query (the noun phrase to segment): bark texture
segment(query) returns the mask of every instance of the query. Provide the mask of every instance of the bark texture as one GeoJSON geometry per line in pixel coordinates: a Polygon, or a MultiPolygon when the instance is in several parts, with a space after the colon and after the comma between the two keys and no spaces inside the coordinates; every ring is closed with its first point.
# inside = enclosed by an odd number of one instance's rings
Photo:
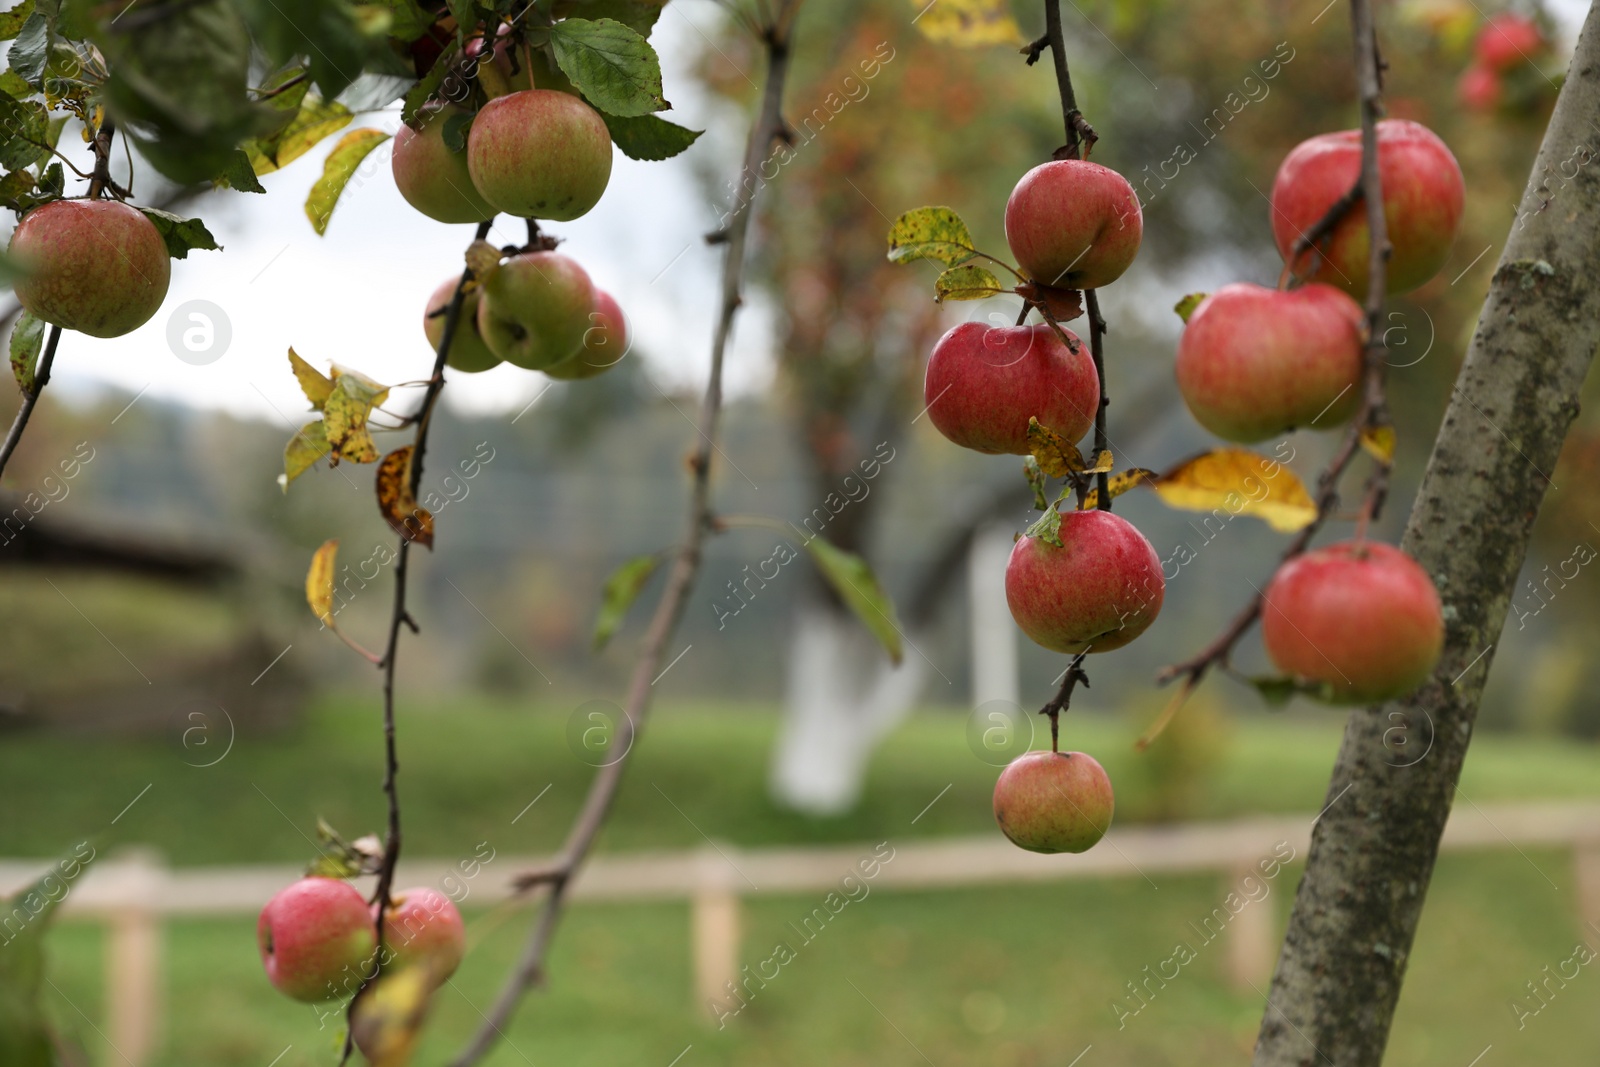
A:
{"type": "Polygon", "coordinates": [[[1433,678],[1409,699],[1351,713],[1272,984],[1253,1061],[1255,1067],[1375,1067],[1381,1062],[1442,832],[1451,808],[1483,687],[1540,506],[1577,406],[1579,391],[1600,337],[1600,27],[1600,14],[1591,8],[1445,416],[1402,543],[1434,577],[1445,604],[1446,646],[1433,678]]]}

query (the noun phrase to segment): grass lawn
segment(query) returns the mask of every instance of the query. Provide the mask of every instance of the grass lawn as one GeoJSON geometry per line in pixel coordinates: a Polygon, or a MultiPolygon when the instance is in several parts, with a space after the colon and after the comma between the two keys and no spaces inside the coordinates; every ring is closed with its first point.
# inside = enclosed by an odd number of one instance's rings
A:
{"type": "MultiPolygon", "coordinates": [[[[1092,1044],[1078,1067],[1244,1063],[1263,1008],[1259,996],[1231,993],[1223,979],[1223,944],[1200,945],[1191,929],[1229,889],[1215,876],[914,893],[870,892],[805,945],[788,928],[820,902],[805,895],[748,902],[742,957],[754,966],[781,938],[796,947],[794,959],[720,1032],[691,1001],[686,905],[582,905],[569,913],[551,959],[551,987],[531,997],[491,1064],[562,1064],[723,1065],[1066,1065],[1092,1044]],[[1120,1030],[1112,1003],[1184,939],[1198,955],[1120,1030]]],[[[48,855],[106,824],[148,784],[151,789],[116,823],[117,840],[154,844],[178,864],[302,860],[318,813],[351,835],[379,827],[378,728],[372,704],[350,701],[320,707],[294,737],[242,739],[216,767],[190,768],[178,739],[141,743],[13,736],[0,748],[0,855],[48,855]]],[[[1600,1039],[1600,969],[1588,965],[1520,1028],[1510,1005],[1543,970],[1568,959],[1579,936],[1569,855],[1508,849],[1441,860],[1406,983],[1389,1063],[1464,1067],[1492,1044],[1481,1065],[1593,1066],[1600,1039]]],[[[822,822],[779,813],[765,798],[763,781],[774,716],[677,705],[652,722],[604,843],[610,849],[695,846],[707,835],[745,845],[803,841],[867,841],[993,831],[987,803],[995,772],[967,751],[960,715],[927,712],[898,732],[874,762],[867,798],[855,815],[822,822]],[[947,784],[951,789],[913,825],[911,821],[947,784]]],[[[526,711],[480,699],[469,706],[407,708],[401,713],[402,789],[411,855],[466,856],[484,839],[503,854],[539,852],[559,839],[591,773],[567,748],[564,705],[526,711]],[[510,821],[548,784],[551,791],[513,826],[510,821]]],[[[272,994],[255,959],[252,918],[178,922],[167,927],[166,1037],[161,1067],[282,1067],[336,1063],[335,1025],[319,1030],[316,1012],[272,994]]],[[[1198,816],[1318,809],[1339,736],[1337,716],[1253,718],[1212,739],[1214,772],[1195,783],[1185,812],[1198,816]]],[[[1600,751],[1586,745],[1484,736],[1475,741],[1463,786],[1475,802],[1600,795],[1600,751]]],[[[477,1023],[521,943],[526,912],[468,910],[469,960],[440,997],[418,1064],[440,1064],[477,1023]]],[[[68,921],[53,930],[47,1005],[107,1066],[120,1062],[94,1028],[104,1026],[100,928],[68,921]]],[[[1157,787],[1129,750],[1133,724],[1084,715],[1068,727],[1071,744],[1100,754],[1117,784],[1120,811],[1149,809],[1157,787]]],[[[1284,921],[1299,868],[1292,867],[1258,905],[1284,921]]]]}

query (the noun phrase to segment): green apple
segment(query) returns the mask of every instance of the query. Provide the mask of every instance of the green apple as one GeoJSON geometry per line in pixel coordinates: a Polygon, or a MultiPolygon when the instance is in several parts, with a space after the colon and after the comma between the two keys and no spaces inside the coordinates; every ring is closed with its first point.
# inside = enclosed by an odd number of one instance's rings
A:
{"type": "Polygon", "coordinates": [[[494,98],[476,115],[468,141],[467,160],[471,178],[482,197],[500,211],[521,217],[569,221],[586,214],[599,200],[608,183],[612,164],[612,147],[609,131],[598,113],[577,96],[553,90],[530,89],[494,98]]]}
{"type": "Polygon", "coordinates": [[[466,151],[451,151],[442,137],[447,120],[460,113],[457,108],[447,107],[424,115],[420,129],[402,126],[394,140],[391,162],[396,185],[408,203],[429,218],[446,223],[474,223],[493,217],[497,212],[478,192],[469,174],[466,151]]]}
{"type": "Polygon", "coordinates": [[[559,253],[541,251],[518,254],[504,262],[484,280],[477,316],[479,331],[492,353],[505,361],[530,370],[546,370],[579,352],[591,323],[589,317],[595,306],[595,289],[586,271],[572,259],[559,253]]]}
{"type": "MultiPolygon", "coordinates": [[[[475,373],[487,370],[503,362],[489,348],[479,332],[477,317],[481,294],[479,290],[473,288],[464,295],[457,327],[447,354],[447,364],[450,368],[467,373],[475,373]]],[[[451,278],[440,285],[429,300],[424,320],[424,332],[430,344],[436,353],[443,335],[446,317],[445,312],[453,298],[459,279],[451,278]]]]}

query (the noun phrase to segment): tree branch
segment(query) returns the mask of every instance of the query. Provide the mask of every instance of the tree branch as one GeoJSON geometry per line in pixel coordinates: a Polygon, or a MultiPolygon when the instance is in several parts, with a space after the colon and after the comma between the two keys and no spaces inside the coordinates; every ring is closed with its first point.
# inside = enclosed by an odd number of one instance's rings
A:
{"type": "Polygon", "coordinates": [[[1579,393],[1600,339],[1600,292],[1591,282],[1600,265],[1600,175],[1581,167],[1552,194],[1573,145],[1590,143],[1590,119],[1600,108],[1600,9],[1591,7],[1464,360],[1401,544],[1431,574],[1447,605],[1445,648],[1430,680],[1405,699],[1351,712],[1293,908],[1254,1054],[1254,1067],[1288,1067],[1329,1061],[1344,1067],[1377,1067],[1381,1063],[1444,827],[1450,813],[1488,672],[1546,488],[1579,403],[1579,393]]]}
{"type": "MultiPolygon", "coordinates": [[[[689,462],[693,473],[687,532],[675,558],[664,593],[655,610],[630,682],[625,712],[611,745],[624,756],[599,769],[555,863],[523,876],[526,883],[550,885],[524,952],[477,1033],[452,1063],[452,1067],[472,1067],[489,1051],[509,1023],[524,993],[542,977],[546,955],[560,918],[572,878],[587,857],[607,817],[634,747],[633,743],[651,706],[652,684],[683,613],[699,569],[703,544],[713,525],[710,476],[722,399],[723,362],[740,303],[753,196],[740,193],[727,226],[719,230],[720,242],[726,245],[721,281],[720,313],[711,349],[710,374],[700,410],[696,448],[689,462]]],[[[757,172],[774,141],[782,137],[786,127],[780,110],[788,71],[791,31],[801,0],[780,0],[773,19],[761,32],[769,61],[761,105],[747,144],[738,189],[745,189],[743,177],[757,172]]]]}
{"type": "MultiPolygon", "coordinates": [[[[385,775],[383,785],[388,811],[383,854],[372,902],[376,904],[377,947],[371,968],[363,977],[362,985],[351,1002],[352,1011],[362,992],[381,975],[386,950],[384,929],[396,867],[403,842],[400,807],[397,789],[398,762],[394,710],[395,680],[401,629],[407,625],[415,634],[418,628],[407,607],[407,598],[411,537],[400,535],[395,568],[395,591],[386,647],[377,664],[383,675],[383,726],[385,745],[385,775]]],[[[473,274],[469,267],[462,272],[447,310],[432,372],[419,409],[411,459],[410,488],[413,495],[419,485],[433,411],[444,384],[444,367],[463,312],[465,289],[473,274]]],[[[352,1051],[354,1026],[347,1028],[343,1058],[348,1059],[352,1051]]],[[[484,240],[492,223],[486,221],[478,225],[475,240],[484,240]]]]}

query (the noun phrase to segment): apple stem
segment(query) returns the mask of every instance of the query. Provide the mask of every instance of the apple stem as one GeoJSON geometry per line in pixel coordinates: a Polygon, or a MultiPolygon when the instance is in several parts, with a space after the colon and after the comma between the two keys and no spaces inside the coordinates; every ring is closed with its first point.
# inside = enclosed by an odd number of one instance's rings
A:
{"type": "Polygon", "coordinates": [[[1076,654],[1063,674],[1058,692],[1040,709],[1040,714],[1046,715],[1050,718],[1052,752],[1059,752],[1059,717],[1061,713],[1070,709],[1071,696],[1076,686],[1081,683],[1085,688],[1090,688],[1090,683],[1086,673],[1081,667],[1088,653],[1084,651],[1076,654]]]}

